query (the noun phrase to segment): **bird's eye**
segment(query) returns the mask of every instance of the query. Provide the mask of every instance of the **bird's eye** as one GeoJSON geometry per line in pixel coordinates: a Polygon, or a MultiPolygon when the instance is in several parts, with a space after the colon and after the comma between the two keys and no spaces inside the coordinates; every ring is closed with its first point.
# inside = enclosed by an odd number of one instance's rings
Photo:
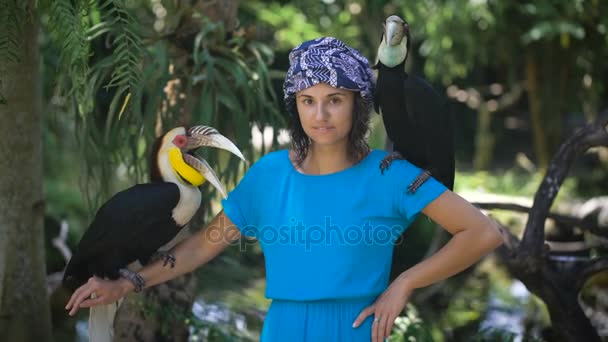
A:
{"type": "Polygon", "coordinates": [[[174,144],[179,147],[184,147],[186,144],[187,140],[185,136],[183,135],[179,135],[175,137],[173,141],[174,144]]]}

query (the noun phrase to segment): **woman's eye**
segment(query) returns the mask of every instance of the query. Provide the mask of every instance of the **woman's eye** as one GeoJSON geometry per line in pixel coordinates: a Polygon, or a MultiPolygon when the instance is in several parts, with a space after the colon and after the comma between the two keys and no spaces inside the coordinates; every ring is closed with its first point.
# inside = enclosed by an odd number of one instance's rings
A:
{"type": "Polygon", "coordinates": [[[338,104],[341,103],[341,99],[336,97],[335,98],[331,98],[330,101],[330,103],[334,104],[338,104]]]}
{"type": "Polygon", "coordinates": [[[308,105],[312,104],[312,100],[310,99],[305,99],[301,101],[303,102],[301,103],[308,105]]]}

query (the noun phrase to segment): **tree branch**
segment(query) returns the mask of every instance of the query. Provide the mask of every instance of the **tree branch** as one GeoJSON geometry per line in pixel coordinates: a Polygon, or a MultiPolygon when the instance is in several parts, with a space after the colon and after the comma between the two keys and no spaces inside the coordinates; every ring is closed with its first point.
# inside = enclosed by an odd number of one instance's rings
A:
{"type": "MultiPolygon", "coordinates": [[[[572,216],[553,213],[549,212],[546,217],[552,219],[555,221],[566,226],[573,227],[575,226],[587,231],[595,235],[608,238],[608,226],[601,226],[587,220],[572,216]]],[[[481,203],[477,202],[472,204],[482,209],[488,210],[495,209],[529,213],[531,212],[531,208],[522,205],[510,203],[503,203],[491,202],[481,203]]]]}
{"type": "Polygon", "coordinates": [[[561,145],[558,151],[549,164],[546,174],[536,193],[519,249],[539,258],[543,251],[544,235],[544,224],[545,220],[549,214],[549,211],[560,188],[575,158],[591,147],[601,145],[608,145],[608,133],[605,128],[608,123],[608,118],[604,118],[581,129],[569,138],[561,145]]]}

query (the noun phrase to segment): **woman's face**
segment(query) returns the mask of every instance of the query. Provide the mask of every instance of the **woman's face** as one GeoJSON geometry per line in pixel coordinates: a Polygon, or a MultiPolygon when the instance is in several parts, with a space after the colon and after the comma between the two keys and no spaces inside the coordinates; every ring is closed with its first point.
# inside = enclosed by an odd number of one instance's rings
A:
{"type": "Polygon", "coordinates": [[[301,123],[305,133],[312,140],[312,144],[325,145],[330,145],[347,144],[348,140],[348,136],[352,127],[352,120],[354,105],[354,92],[333,87],[325,83],[320,83],[296,93],[296,101],[297,109],[301,123]]]}

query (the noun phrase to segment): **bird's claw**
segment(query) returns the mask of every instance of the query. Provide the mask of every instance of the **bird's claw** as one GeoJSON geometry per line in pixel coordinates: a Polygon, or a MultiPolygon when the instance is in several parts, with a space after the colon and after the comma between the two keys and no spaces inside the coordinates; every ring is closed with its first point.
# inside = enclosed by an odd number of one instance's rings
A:
{"type": "Polygon", "coordinates": [[[431,173],[427,170],[423,170],[414,180],[408,187],[408,193],[415,193],[419,187],[431,177],[431,173]]]}
{"type": "Polygon", "coordinates": [[[166,267],[168,263],[172,269],[173,267],[174,269],[176,260],[174,255],[169,252],[161,251],[156,251],[152,258],[153,261],[159,260],[163,260],[163,267],[166,267]]]}
{"type": "Polygon", "coordinates": [[[380,166],[381,174],[383,174],[385,170],[387,170],[390,166],[394,160],[402,160],[404,159],[402,155],[398,152],[394,151],[388,155],[381,161],[380,166]]]}

